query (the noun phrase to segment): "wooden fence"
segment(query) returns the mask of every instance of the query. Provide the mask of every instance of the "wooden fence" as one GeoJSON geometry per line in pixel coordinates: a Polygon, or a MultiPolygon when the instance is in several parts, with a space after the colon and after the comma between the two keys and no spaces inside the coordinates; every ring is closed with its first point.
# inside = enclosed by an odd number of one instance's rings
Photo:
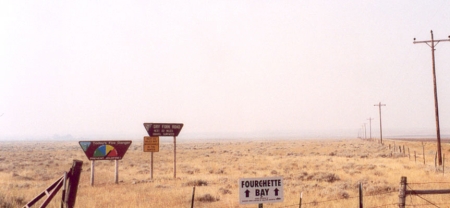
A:
{"type": "Polygon", "coordinates": [[[81,173],[83,161],[75,160],[73,162],[72,168],[56,181],[46,189],[25,205],[24,208],[30,208],[38,202],[44,197],[47,197],[41,204],[40,208],[45,208],[50,202],[60,189],[63,188],[62,195],[61,208],[73,208],[75,204],[80,175],[81,173]]]}
{"type": "MultiPolygon", "coordinates": [[[[450,194],[450,189],[429,190],[408,190],[407,187],[407,177],[403,176],[402,175],[401,179],[399,191],[399,208],[405,208],[406,204],[406,199],[407,195],[419,195],[438,194],[450,194]]],[[[432,204],[432,202],[428,202],[431,204],[432,204]]]]}

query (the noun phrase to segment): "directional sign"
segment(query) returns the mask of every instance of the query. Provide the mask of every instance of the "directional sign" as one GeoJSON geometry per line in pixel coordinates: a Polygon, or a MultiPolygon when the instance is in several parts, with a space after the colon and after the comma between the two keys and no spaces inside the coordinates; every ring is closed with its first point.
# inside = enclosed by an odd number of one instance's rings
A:
{"type": "Polygon", "coordinates": [[[80,141],[79,143],[85,154],[89,160],[121,160],[122,158],[125,154],[132,142],[131,140],[126,140],[128,141],[80,141]]]}
{"type": "Polygon", "coordinates": [[[268,178],[243,178],[239,179],[239,200],[240,204],[257,204],[268,203],[281,202],[284,200],[283,187],[283,177],[270,177],[268,178]]]}
{"type": "Polygon", "coordinates": [[[159,152],[159,138],[158,136],[154,137],[146,136],[144,138],[144,142],[143,149],[144,147],[144,152],[159,152]]]}
{"type": "Polygon", "coordinates": [[[144,126],[150,137],[151,136],[173,136],[177,137],[183,126],[183,124],[181,123],[144,123],[144,126]]]}

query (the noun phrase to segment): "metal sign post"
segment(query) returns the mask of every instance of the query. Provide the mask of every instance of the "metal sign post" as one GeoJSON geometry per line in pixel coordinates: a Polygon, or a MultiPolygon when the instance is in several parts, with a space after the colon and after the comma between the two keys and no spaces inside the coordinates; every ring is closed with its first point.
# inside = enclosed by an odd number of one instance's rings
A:
{"type": "Polygon", "coordinates": [[[174,138],[173,142],[174,140],[174,165],[173,163],[174,167],[174,178],[176,178],[176,136],[172,137],[174,138]]]}
{"type": "Polygon", "coordinates": [[[143,150],[145,152],[151,152],[151,153],[150,178],[153,179],[153,153],[155,152],[159,152],[159,136],[154,137],[146,136],[144,137],[143,150]]]}
{"type": "Polygon", "coordinates": [[[118,160],[115,160],[115,183],[118,184],[118,175],[119,177],[118,172],[118,167],[119,165],[118,160]]]}
{"type": "Polygon", "coordinates": [[[95,160],[91,160],[91,172],[90,185],[93,186],[94,184],[94,172],[95,164],[95,160]]]}
{"type": "Polygon", "coordinates": [[[151,167],[150,174],[150,178],[153,179],[153,152],[151,152],[151,167]]]}

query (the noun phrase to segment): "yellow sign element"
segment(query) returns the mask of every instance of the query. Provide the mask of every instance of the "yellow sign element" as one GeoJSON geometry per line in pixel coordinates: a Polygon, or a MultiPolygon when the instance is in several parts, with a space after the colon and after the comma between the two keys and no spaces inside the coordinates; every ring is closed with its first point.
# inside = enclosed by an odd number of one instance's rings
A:
{"type": "Polygon", "coordinates": [[[149,137],[151,136],[146,136],[144,137],[144,141],[143,148],[144,152],[159,152],[159,136],[149,137]]]}

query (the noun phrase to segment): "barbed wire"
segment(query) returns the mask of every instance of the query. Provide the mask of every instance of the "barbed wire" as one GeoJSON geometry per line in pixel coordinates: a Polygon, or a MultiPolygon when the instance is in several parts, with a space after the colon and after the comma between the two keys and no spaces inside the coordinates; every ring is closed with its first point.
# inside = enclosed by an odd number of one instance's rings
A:
{"type": "MultiPolygon", "coordinates": [[[[315,201],[304,203],[302,203],[302,205],[315,204],[324,203],[333,201],[348,200],[350,199],[360,197],[358,196],[351,196],[353,197],[341,198],[333,199],[329,200],[319,201],[315,201]]],[[[398,191],[391,191],[389,192],[381,193],[369,195],[363,195],[363,197],[370,197],[389,194],[396,192],[398,191]]],[[[295,204],[287,205],[279,207],[280,208],[284,208],[289,207],[298,206],[301,204],[297,203],[299,204],[295,204]]],[[[389,205],[394,205],[392,204],[386,204],[389,205]]],[[[396,204],[398,204],[397,202],[396,204]]]]}
{"type": "MultiPolygon", "coordinates": [[[[440,207],[430,201],[424,198],[418,194],[414,193],[411,193],[411,195],[414,195],[418,197],[431,204],[434,205],[434,206],[439,208],[440,207]]],[[[410,189],[412,190],[412,188],[407,184],[406,186],[410,189]]]]}
{"type": "MultiPolygon", "coordinates": [[[[414,204],[412,205],[405,205],[405,207],[412,207],[410,206],[415,207],[422,206],[420,207],[427,206],[433,206],[435,205],[427,204],[414,204]]],[[[439,205],[445,205],[450,203],[443,203],[441,204],[436,204],[439,205]]]]}
{"type": "Polygon", "coordinates": [[[442,184],[450,184],[450,182],[430,182],[416,183],[409,183],[409,182],[406,184],[437,184],[435,183],[442,184]]]}
{"type": "Polygon", "coordinates": [[[367,207],[368,208],[376,208],[388,206],[394,205],[398,205],[398,203],[393,203],[389,204],[386,204],[377,206],[367,207]]]}

